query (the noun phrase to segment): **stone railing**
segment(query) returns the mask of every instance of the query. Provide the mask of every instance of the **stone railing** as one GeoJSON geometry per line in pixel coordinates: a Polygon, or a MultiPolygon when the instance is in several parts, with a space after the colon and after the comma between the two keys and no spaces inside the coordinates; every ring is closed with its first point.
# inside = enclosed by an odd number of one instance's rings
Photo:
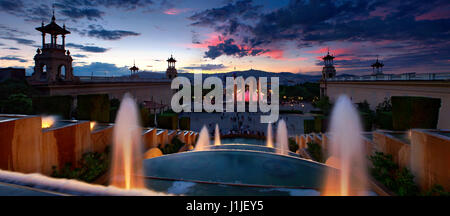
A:
{"type": "Polygon", "coordinates": [[[326,80],[330,82],[337,81],[393,81],[414,80],[450,80],[450,73],[423,73],[419,74],[413,73],[405,73],[403,74],[393,74],[371,75],[356,76],[340,77],[330,78],[326,80]]]}
{"type": "Polygon", "coordinates": [[[64,46],[63,45],[55,44],[44,44],[43,48],[47,48],[60,49],[64,49],[64,46]]]}

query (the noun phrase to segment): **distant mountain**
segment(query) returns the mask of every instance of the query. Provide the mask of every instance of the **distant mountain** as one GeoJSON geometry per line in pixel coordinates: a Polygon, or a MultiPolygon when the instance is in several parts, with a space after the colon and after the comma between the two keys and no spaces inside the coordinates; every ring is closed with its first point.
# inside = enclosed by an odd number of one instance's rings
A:
{"type": "Polygon", "coordinates": [[[165,73],[161,72],[138,72],[137,74],[140,78],[149,79],[161,79],[166,78],[165,73]]]}

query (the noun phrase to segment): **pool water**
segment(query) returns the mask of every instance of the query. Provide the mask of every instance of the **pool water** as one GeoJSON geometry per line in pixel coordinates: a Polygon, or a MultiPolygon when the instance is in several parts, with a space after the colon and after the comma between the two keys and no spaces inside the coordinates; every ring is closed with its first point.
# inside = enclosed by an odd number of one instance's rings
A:
{"type": "Polygon", "coordinates": [[[322,184],[321,180],[326,170],[333,169],[325,165],[297,157],[281,155],[263,151],[243,150],[215,149],[217,150],[199,151],[194,151],[172,154],[145,160],[144,161],[144,167],[147,187],[152,190],[176,194],[191,195],[216,195],[220,196],[233,195],[278,195],[282,196],[295,195],[320,195],[318,191],[322,184]]]}
{"type": "Polygon", "coordinates": [[[265,139],[261,139],[243,138],[223,138],[225,139],[221,139],[221,144],[244,144],[257,145],[264,146],[266,145],[266,141],[265,139]]]}
{"type": "Polygon", "coordinates": [[[239,186],[235,186],[223,184],[213,184],[199,183],[184,181],[175,181],[152,179],[146,179],[146,185],[148,188],[157,192],[163,192],[176,195],[201,196],[319,196],[320,192],[316,190],[312,189],[308,189],[276,188],[249,187],[239,186]]]}

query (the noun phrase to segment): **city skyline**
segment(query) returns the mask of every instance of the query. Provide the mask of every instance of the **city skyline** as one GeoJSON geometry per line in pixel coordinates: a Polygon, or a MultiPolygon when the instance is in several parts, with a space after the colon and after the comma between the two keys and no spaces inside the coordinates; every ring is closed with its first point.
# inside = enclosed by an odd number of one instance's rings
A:
{"type": "Polygon", "coordinates": [[[34,29],[43,23],[48,24],[52,15],[52,4],[55,9],[56,22],[67,27],[72,33],[67,36],[66,44],[74,59],[74,75],[91,75],[92,71],[101,76],[106,71],[111,75],[122,75],[129,74],[128,68],[135,63],[143,71],[163,72],[167,67],[166,60],[172,53],[177,60],[178,72],[191,72],[202,69],[208,73],[255,69],[273,72],[287,72],[319,75],[322,69],[321,57],[325,55],[328,49],[336,56],[335,62],[338,74],[346,73],[363,75],[372,73],[370,66],[378,56],[385,64],[384,72],[389,73],[421,72],[448,72],[450,68],[450,12],[450,3],[438,0],[429,2],[413,1],[254,1],[247,0],[235,1],[155,1],[145,0],[123,1],[48,0],[43,2],[0,0],[0,17],[3,21],[0,25],[0,67],[25,67],[30,74],[34,65],[33,57],[40,44],[40,33],[34,29]]]}

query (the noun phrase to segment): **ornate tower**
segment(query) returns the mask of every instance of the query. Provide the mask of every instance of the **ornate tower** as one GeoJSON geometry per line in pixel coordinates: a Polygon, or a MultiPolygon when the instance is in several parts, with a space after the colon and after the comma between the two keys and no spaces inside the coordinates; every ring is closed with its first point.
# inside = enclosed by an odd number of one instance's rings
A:
{"type": "Polygon", "coordinates": [[[327,54],[327,55],[322,58],[324,61],[324,66],[322,72],[322,79],[326,79],[335,77],[336,75],[336,71],[334,65],[333,60],[335,57],[331,55],[330,56],[329,50],[327,54]]]}
{"type": "Polygon", "coordinates": [[[70,34],[66,29],[65,25],[61,28],[55,21],[54,10],[51,22],[47,25],[44,26],[43,21],[41,27],[35,28],[42,33],[42,48],[38,48],[36,54],[34,58],[35,62],[34,72],[31,77],[30,81],[42,82],[46,82],[50,84],[53,84],[57,82],[70,81],[74,81],[74,78],[72,64],[72,58],[70,55],[70,51],[65,51],[65,35],[70,34]],[[62,44],[58,44],[57,41],[59,35],[63,36],[62,37],[62,44]],[[46,43],[46,34],[50,34],[50,43],[46,43]]]}
{"type": "Polygon", "coordinates": [[[169,79],[175,79],[173,78],[177,77],[177,71],[175,67],[176,60],[174,59],[172,55],[171,56],[167,61],[168,63],[168,67],[166,71],[166,77],[169,79]]]}
{"type": "Polygon", "coordinates": [[[377,59],[375,63],[370,66],[373,68],[373,75],[381,75],[383,74],[382,69],[384,65],[384,64],[378,61],[378,56],[377,59]]]}
{"type": "Polygon", "coordinates": [[[135,62],[134,61],[133,67],[129,68],[131,74],[130,77],[134,77],[138,75],[135,74],[139,71],[139,68],[135,66],[135,62]]]}
{"type": "Polygon", "coordinates": [[[330,54],[328,49],[327,55],[322,58],[324,61],[324,66],[322,70],[322,78],[320,82],[320,96],[321,98],[325,96],[327,96],[327,79],[332,78],[334,78],[336,75],[336,69],[335,69],[333,60],[335,57],[331,55],[330,54]]]}

